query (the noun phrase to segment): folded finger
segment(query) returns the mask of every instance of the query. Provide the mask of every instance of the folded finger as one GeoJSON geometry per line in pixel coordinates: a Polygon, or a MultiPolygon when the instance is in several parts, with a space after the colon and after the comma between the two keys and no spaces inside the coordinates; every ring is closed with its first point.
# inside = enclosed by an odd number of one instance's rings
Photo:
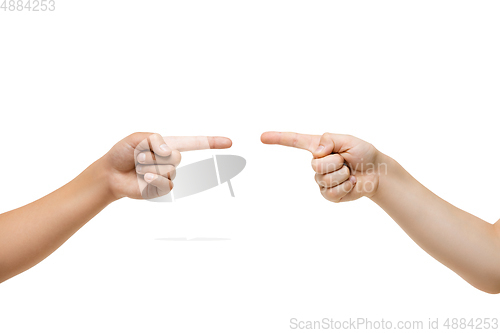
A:
{"type": "Polygon", "coordinates": [[[169,156],[159,156],[154,154],[149,151],[143,151],[138,154],[135,161],[139,164],[144,164],[149,165],[147,164],[158,165],[172,165],[176,166],[180,164],[181,159],[181,155],[179,151],[173,150],[169,156]]]}
{"type": "Polygon", "coordinates": [[[326,174],[315,174],[315,179],[318,185],[322,188],[329,188],[337,186],[342,183],[349,179],[350,175],[350,171],[347,166],[343,166],[340,170],[330,173],[326,174]]]}
{"type": "Polygon", "coordinates": [[[147,173],[151,173],[163,176],[168,178],[172,180],[174,179],[176,174],[176,170],[175,166],[171,165],[146,165],[138,164],[136,167],[136,173],[140,175],[144,175],[147,173]]]}
{"type": "Polygon", "coordinates": [[[337,203],[341,202],[342,198],[343,198],[352,191],[356,182],[356,181],[355,177],[351,176],[348,181],[346,181],[343,183],[337,186],[329,188],[324,188],[320,187],[323,197],[328,200],[337,203]]]}
{"type": "Polygon", "coordinates": [[[151,173],[144,174],[144,179],[147,183],[153,187],[148,189],[148,196],[151,197],[157,196],[158,197],[165,195],[169,193],[173,187],[173,184],[171,180],[165,177],[151,173]]]}
{"type": "Polygon", "coordinates": [[[344,158],[339,154],[332,154],[325,157],[312,160],[311,164],[314,171],[319,174],[326,174],[338,170],[343,167],[344,163],[344,158]]]}

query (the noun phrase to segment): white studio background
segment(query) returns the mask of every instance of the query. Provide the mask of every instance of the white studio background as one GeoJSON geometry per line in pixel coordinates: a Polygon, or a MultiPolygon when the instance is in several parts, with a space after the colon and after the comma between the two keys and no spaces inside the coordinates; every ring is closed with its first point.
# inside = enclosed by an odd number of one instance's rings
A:
{"type": "Polygon", "coordinates": [[[5,212],[30,202],[64,185],[124,137],[139,130],[171,135],[223,135],[233,139],[233,148],[223,152],[185,152],[181,166],[220,153],[246,157],[248,167],[232,181],[236,197],[231,199],[227,184],[169,205],[125,199],[110,205],[51,256],[30,270],[0,285],[0,332],[290,332],[289,321],[294,317],[303,320],[365,318],[373,320],[414,320],[498,317],[499,298],[474,289],[415,245],[383,211],[366,199],[338,205],[323,200],[314,182],[309,152],[260,144],[260,134],[266,130],[293,131],[316,134],[327,132],[349,133],[368,141],[397,160],[427,187],[457,206],[493,223],[499,218],[498,123],[500,80],[500,3],[493,1],[180,1],[56,0],[56,12],[0,12],[0,138],[2,145],[0,212],[5,212]],[[154,240],[167,237],[217,237],[231,240],[206,242],[154,240]]]}

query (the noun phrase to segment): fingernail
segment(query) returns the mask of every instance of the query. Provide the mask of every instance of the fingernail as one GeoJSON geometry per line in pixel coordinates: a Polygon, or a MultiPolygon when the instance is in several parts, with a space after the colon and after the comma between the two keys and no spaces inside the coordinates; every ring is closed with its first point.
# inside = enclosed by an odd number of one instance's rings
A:
{"type": "Polygon", "coordinates": [[[146,160],[146,155],[144,153],[140,153],[137,158],[139,162],[145,162],[146,160]]]}
{"type": "Polygon", "coordinates": [[[141,172],[142,170],[142,166],[141,165],[137,165],[136,168],[136,172],[141,172]]]}
{"type": "Polygon", "coordinates": [[[354,186],[357,182],[357,181],[356,177],[352,176],[351,175],[350,180],[353,184],[354,186]]]}
{"type": "Polygon", "coordinates": [[[325,147],[323,145],[319,145],[317,149],[315,150],[315,154],[318,154],[322,152],[325,147]]]}
{"type": "Polygon", "coordinates": [[[156,179],[157,176],[151,173],[147,173],[144,178],[146,178],[144,179],[148,182],[154,181],[152,180],[156,179]]]}
{"type": "Polygon", "coordinates": [[[162,144],[160,147],[160,149],[164,151],[164,152],[168,152],[170,151],[169,147],[165,144],[162,144]]]}

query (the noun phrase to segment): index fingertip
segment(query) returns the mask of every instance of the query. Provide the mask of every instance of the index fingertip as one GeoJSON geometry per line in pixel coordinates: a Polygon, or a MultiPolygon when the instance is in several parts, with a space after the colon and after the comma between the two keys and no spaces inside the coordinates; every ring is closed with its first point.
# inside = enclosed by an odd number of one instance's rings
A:
{"type": "Polygon", "coordinates": [[[221,139],[222,142],[221,143],[223,147],[221,148],[228,148],[232,147],[232,143],[233,144],[231,139],[227,138],[225,138],[225,137],[221,139]]]}
{"type": "Polygon", "coordinates": [[[212,149],[226,149],[232,147],[232,140],[226,137],[212,137],[212,140],[209,140],[211,150],[212,149]]]}
{"type": "Polygon", "coordinates": [[[264,132],[261,136],[261,142],[265,144],[273,144],[277,143],[277,136],[278,132],[271,131],[269,132],[264,132]]]}

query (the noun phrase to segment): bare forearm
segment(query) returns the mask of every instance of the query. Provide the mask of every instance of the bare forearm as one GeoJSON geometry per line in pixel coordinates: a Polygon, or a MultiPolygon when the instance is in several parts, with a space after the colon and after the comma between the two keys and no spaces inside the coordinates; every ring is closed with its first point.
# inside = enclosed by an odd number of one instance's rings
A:
{"type": "Polygon", "coordinates": [[[67,185],[39,200],[19,209],[0,215],[0,283],[5,280],[35,265],[53,252],[87,222],[114,200],[125,197],[136,199],[153,199],[168,194],[173,186],[172,180],[175,176],[175,170],[181,160],[181,151],[208,149],[223,149],[231,147],[232,143],[230,139],[223,137],[190,136],[184,137],[163,137],[159,134],[138,132],[128,136],[113,146],[110,151],[67,185]]]}
{"type": "Polygon", "coordinates": [[[379,189],[371,199],[387,212],[418,245],[436,259],[454,271],[467,281],[477,288],[490,293],[500,293],[500,239],[497,227],[455,207],[434,194],[418,182],[395,161],[385,155],[384,160],[387,166],[387,173],[380,175],[379,189]]]}
{"type": "Polygon", "coordinates": [[[71,182],[52,193],[30,204],[15,210],[0,215],[0,283],[32,267],[52,253],[79,229],[110,203],[113,199],[108,190],[104,170],[97,161],[71,182]]]}

